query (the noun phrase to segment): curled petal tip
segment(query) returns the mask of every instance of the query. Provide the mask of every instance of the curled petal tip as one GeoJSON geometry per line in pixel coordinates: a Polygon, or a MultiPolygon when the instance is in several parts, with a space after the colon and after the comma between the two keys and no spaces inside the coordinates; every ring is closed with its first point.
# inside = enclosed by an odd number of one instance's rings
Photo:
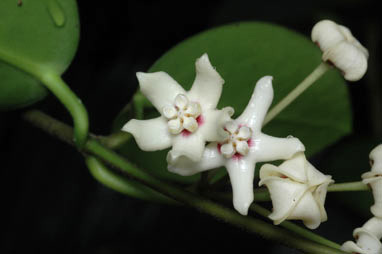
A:
{"type": "Polygon", "coordinates": [[[142,82],[145,78],[146,76],[147,78],[148,73],[141,72],[137,72],[136,75],[137,78],[139,82],[142,82]]]}
{"type": "Polygon", "coordinates": [[[253,202],[247,202],[243,203],[234,203],[234,207],[236,211],[237,210],[241,215],[246,216],[248,215],[248,210],[250,206],[250,204],[253,202]]]}
{"type": "Polygon", "coordinates": [[[259,80],[258,81],[256,86],[259,86],[263,88],[267,88],[272,87],[273,76],[265,76],[263,77],[259,80]]]}

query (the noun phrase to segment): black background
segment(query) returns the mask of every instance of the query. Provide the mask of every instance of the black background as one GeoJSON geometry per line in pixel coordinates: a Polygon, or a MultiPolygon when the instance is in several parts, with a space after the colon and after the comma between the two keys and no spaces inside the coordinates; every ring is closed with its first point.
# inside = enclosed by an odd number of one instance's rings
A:
{"type": "MultiPolygon", "coordinates": [[[[265,240],[190,209],[151,204],[124,196],[106,188],[94,180],[88,172],[81,156],[75,149],[49,136],[25,122],[21,118],[22,110],[0,113],[0,143],[2,148],[0,169],[2,186],[2,232],[0,253],[97,253],[144,253],[148,252],[189,253],[247,252],[256,253],[300,253],[265,240]]],[[[90,115],[91,131],[98,134],[108,134],[111,123],[121,109],[130,99],[137,86],[135,72],[147,70],[153,62],[173,46],[186,38],[206,29],[236,21],[249,20],[270,21],[296,30],[308,36],[313,25],[322,18],[331,18],[351,28],[353,32],[370,51],[370,67],[366,76],[361,81],[348,85],[352,98],[354,133],[314,158],[315,166],[335,160],[337,147],[347,147],[351,151],[360,141],[362,149],[357,148],[356,157],[348,160],[358,160],[364,171],[368,170],[367,156],[371,148],[381,140],[381,97],[380,8],[372,1],[283,1],[269,0],[265,1],[178,1],[174,2],[152,1],[78,1],[81,24],[81,38],[78,52],[64,79],[84,102],[90,115]]],[[[329,222],[323,223],[318,232],[339,243],[351,239],[351,231],[366,221],[353,212],[342,207],[329,197],[328,204],[329,222]]],[[[70,124],[71,120],[65,109],[52,96],[33,106],[70,124]]]]}

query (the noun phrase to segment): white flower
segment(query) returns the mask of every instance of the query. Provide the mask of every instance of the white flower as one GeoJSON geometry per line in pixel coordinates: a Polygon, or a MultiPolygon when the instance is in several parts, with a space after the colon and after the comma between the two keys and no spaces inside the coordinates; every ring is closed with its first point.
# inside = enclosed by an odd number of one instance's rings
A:
{"type": "Polygon", "coordinates": [[[249,207],[253,200],[253,181],[256,162],[262,162],[290,158],[297,152],[305,150],[304,145],[296,138],[291,137],[287,138],[278,138],[266,135],[261,132],[262,124],[267,111],[273,99],[272,77],[266,76],[258,81],[255,88],[249,103],[243,113],[235,120],[226,124],[225,129],[229,135],[225,141],[218,143],[210,143],[205,149],[201,161],[195,162],[185,159],[174,161],[168,156],[169,171],[182,175],[191,175],[200,172],[220,167],[225,166],[229,174],[233,191],[233,200],[234,208],[243,215],[246,215],[249,207]]]}
{"type": "Polygon", "coordinates": [[[382,254],[382,245],[380,241],[382,234],[382,218],[373,217],[368,221],[360,228],[355,229],[353,233],[354,238],[357,240],[357,244],[351,241],[346,242],[342,245],[341,250],[351,253],[368,254],[382,254]]]}
{"type": "Polygon", "coordinates": [[[221,93],[224,81],[221,77],[211,65],[207,54],[205,54],[196,61],[196,77],[190,90],[186,91],[172,78],[166,72],[145,73],[137,72],[137,76],[142,93],[148,98],[161,115],[160,117],[148,120],[139,120],[133,119],[124,125],[122,130],[129,132],[133,135],[139,147],[145,151],[151,151],[160,150],[172,147],[170,154],[174,160],[180,156],[186,156],[195,161],[200,160],[203,152],[206,141],[218,141],[224,138],[224,132],[219,131],[224,123],[233,115],[233,109],[229,107],[219,110],[216,109],[221,93]]]}
{"type": "Polygon", "coordinates": [[[324,20],[317,23],[312,29],[311,38],[320,48],[323,52],[322,60],[330,62],[343,72],[345,79],[351,81],[356,81],[362,78],[367,69],[368,50],[362,46],[347,27],[339,25],[332,21],[328,20],[324,20]]]}
{"type": "Polygon", "coordinates": [[[363,183],[367,184],[372,188],[374,199],[375,204],[371,207],[371,211],[375,217],[376,216],[382,218],[382,143],[372,150],[369,156],[372,166],[371,171],[367,172],[362,175],[363,183]]]}
{"type": "Polygon", "coordinates": [[[327,221],[327,215],[324,206],[327,190],[327,186],[332,183],[331,176],[325,175],[319,171],[306,160],[305,156],[302,152],[297,154],[292,158],[282,163],[279,167],[269,164],[263,165],[260,170],[260,180],[259,185],[266,185],[270,193],[273,206],[273,211],[268,217],[273,220],[275,224],[279,224],[287,219],[293,220],[300,219],[308,228],[313,229],[317,228],[321,222],[327,221]]]}

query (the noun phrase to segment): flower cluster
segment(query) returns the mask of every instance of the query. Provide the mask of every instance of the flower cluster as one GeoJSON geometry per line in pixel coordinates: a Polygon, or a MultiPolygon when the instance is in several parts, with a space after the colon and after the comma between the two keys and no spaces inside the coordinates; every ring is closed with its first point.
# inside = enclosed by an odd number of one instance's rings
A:
{"type": "MultiPolygon", "coordinates": [[[[260,185],[264,185],[270,190],[273,206],[273,213],[269,216],[277,224],[286,219],[301,219],[308,228],[315,228],[327,219],[324,204],[328,185],[333,182],[330,177],[321,173],[307,161],[304,154],[305,148],[299,139],[291,136],[283,138],[269,136],[262,132],[263,122],[273,99],[272,76],[265,76],[258,80],[248,104],[240,116],[235,119],[231,118],[234,112],[232,107],[217,109],[224,81],[210,62],[208,56],[205,54],[196,61],[196,77],[190,90],[186,91],[172,78],[166,72],[144,73],[137,73],[140,89],[162,116],[149,120],[131,120],[123,126],[123,130],[131,133],[142,150],[149,151],[161,150],[172,147],[167,156],[168,170],[179,175],[187,176],[224,166],[228,173],[232,187],[234,208],[243,215],[247,215],[249,207],[254,200],[253,185],[256,163],[280,160],[287,160],[278,167],[268,164],[262,166],[260,174],[260,185]]],[[[323,51],[323,60],[332,63],[343,72],[346,80],[357,80],[363,76],[367,67],[368,52],[352,35],[349,30],[330,21],[321,21],[313,28],[312,39],[323,51]]],[[[380,200],[374,206],[380,206],[380,200]]]]}
{"type": "Polygon", "coordinates": [[[371,171],[367,172],[362,175],[363,181],[364,183],[369,185],[372,189],[375,203],[370,210],[374,216],[368,221],[360,228],[356,228],[353,233],[354,238],[356,239],[356,243],[349,241],[345,242],[342,246],[342,250],[354,253],[367,254],[378,254],[382,253],[382,243],[379,241],[382,237],[382,143],[372,150],[369,156],[372,168],[371,167],[371,171]]]}

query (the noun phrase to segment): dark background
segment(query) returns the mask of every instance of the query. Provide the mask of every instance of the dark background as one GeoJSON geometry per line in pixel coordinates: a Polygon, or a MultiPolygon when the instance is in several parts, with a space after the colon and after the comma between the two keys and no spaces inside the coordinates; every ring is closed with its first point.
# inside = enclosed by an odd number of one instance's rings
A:
{"type": "MultiPolygon", "coordinates": [[[[0,143],[2,148],[0,169],[2,186],[2,232],[0,253],[97,253],[142,253],[151,252],[182,253],[213,253],[233,251],[237,253],[247,251],[254,253],[300,253],[267,241],[190,209],[151,204],[124,196],[106,188],[94,180],[88,172],[81,156],[75,149],[49,136],[25,122],[20,117],[22,110],[0,113],[0,143]]],[[[352,98],[354,133],[312,158],[318,168],[336,165],[344,170],[364,172],[368,170],[368,153],[382,139],[381,100],[381,51],[380,8],[372,1],[341,0],[333,1],[268,1],[179,1],[172,3],[160,1],[78,1],[81,23],[81,38],[78,53],[64,78],[85,104],[89,112],[92,133],[108,134],[112,121],[131,97],[137,86],[135,71],[146,71],[153,62],[169,49],[186,38],[206,29],[236,21],[249,20],[270,21],[299,31],[308,36],[313,25],[322,18],[331,18],[351,28],[354,34],[370,50],[369,73],[360,81],[348,85],[352,98]],[[337,162],[345,160],[345,165],[337,162]]],[[[359,216],[351,203],[339,202],[336,195],[328,195],[327,208],[330,219],[316,231],[339,243],[352,239],[352,230],[366,221],[367,215],[359,216]]],[[[52,96],[33,106],[68,123],[72,122],[65,109],[52,96]]],[[[354,203],[358,203],[357,196],[350,193],[354,203]]]]}

